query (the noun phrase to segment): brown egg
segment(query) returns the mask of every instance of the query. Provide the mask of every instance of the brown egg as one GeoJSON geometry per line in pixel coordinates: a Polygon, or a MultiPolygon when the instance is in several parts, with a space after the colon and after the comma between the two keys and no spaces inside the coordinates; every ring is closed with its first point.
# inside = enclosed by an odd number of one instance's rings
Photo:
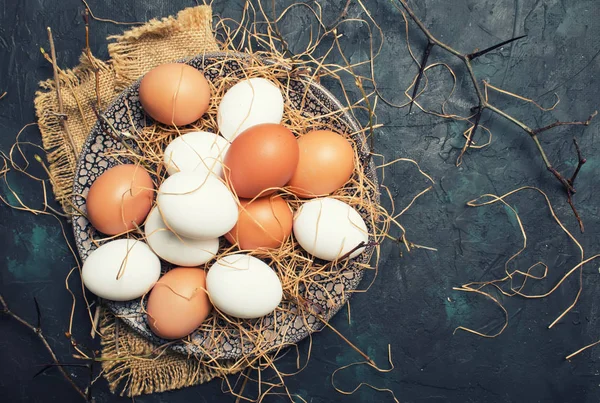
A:
{"type": "Polygon", "coordinates": [[[188,65],[181,63],[161,64],[151,70],[142,78],[139,89],[139,95],[140,101],[146,113],[159,122],[170,125],[187,125],[197,120],[207,111],[210,98],[210,87],[202,72],[188,65]]]}
{"type": "Polygon", "coordinates": [[[206,292],[206,272],[199,268],[178,267],[171,270],[161,277],[149,294],[146,310],[147,314],[147,320],[151,330],[158,336],[167,339],[176,339],[184,337],[195,331],[207,317],[212,309],[212,305],[206,292]]]}
{"type": "Polygon", "coordinates": [[[236,137],[229,148],[224,160],[224,175],[227,181],[239,197],[246,198],[253,198],[258,195],[265,196],[271,194],[274,190],[262,192],[269,188],[282,187],[290,180],[297,166],[299,153],[298,144],[295,137],[290,130],[279,124],[264,123],[254,126],[246,130],[236,137]]]}
{"type": "Polygon", "coordinates": [[[342,136],[334,132],[326,130],[310,131],[298,139],[298,143],[300,152],[298,165],[294,174],[288,184],[288,189],[298,196],[304,198],[327,195],[342,187],[350,178],[354,170],[354,153],[351,143],[342,136]]]}
{"type": "Polygon", "coordinates": [[[280,246],[287,237],[291,234],[293,221],[292,210],[286,201],[279,195],[261,198],[253,200],[240,199],[240,208],[239,217],[236,225],[230,232],[225,235],[226,239],[233,244],[237,241],[240,249],[247,250],[253,250],[261,248],[276,248],[280,246]]]}
{"type": "Polygon", "coordinates": [[[108,235],[116,235],[133,229],[142,225],[151,208],[154,195],[154,186],[151,178],[144,168],[131,164],[124,164],[110,168],[98,177],[92,185],[86,198],[86,206],[88,219],[97,230],[108,235]]]}

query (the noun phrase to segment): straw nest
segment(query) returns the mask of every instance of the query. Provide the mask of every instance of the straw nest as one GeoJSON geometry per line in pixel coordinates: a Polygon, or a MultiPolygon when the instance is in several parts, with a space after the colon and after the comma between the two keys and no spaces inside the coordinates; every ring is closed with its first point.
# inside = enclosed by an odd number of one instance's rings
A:
{"type": "MultiPolygon", "coordinates": [[[[312,130],[327,129],[340,133],[352,142],[355,155],[355,170],[349,182],[331,195],[355,208],[366,222],[369,230],[369,241],[363,253],[355,259],[342,258],[333,262],[320,261],[311,256],[300,247],[291,235],[279,248],[266,251],[243,251],[263,260],[276,271],[282,283],[284,296],[283,301],[273,313],[255,320],[242,320],[228,316],[215,309],[193,334],[182,340],[170,342],[177,350],[193,355],[218,371],[232,373],[257,363],[268,366],[276,353],[322,327],[344,304],[357,287],[366,268],[376,270],[379,245],[387,233],[392,218],[379,203],[379,193],[375,171],[364,133],[358,126],[346,109],[339,104],[324,109],[325,104],[315,96],[315,85],[307,74],[289,68],[284,59],[265,58],[254,55],[241,58],[238,54],[213,59],[205,72],[211,87],[211,98],[208,112],[192,125],[181,128],[152,124],[127,133],[120,147],[105,151],[106,155],[141,166],[152,175],[157,189],[167,175],[163,160],[163,151],[172,140],[185,133],[198,130],[218,133],[217,110],[221,99],[229,88],[243,78],[263,77],[278,85],[285,99],[283,124],[299,137],[312,130]],[[375,251],[377,258],[371,259],[375,251]]],[[[295,211],[305,201],[282,188],[277,190],[295,211]]],[[[222,241],[216,259],[239,252],[238,246],[222,241]]],[[[143,230],[122,235],[144,240],[143,230]]],[[[112,133],[123,137],[123,133],[112,133]]],[[[204,268],[210,268],[212,261],[204,268]]]]}

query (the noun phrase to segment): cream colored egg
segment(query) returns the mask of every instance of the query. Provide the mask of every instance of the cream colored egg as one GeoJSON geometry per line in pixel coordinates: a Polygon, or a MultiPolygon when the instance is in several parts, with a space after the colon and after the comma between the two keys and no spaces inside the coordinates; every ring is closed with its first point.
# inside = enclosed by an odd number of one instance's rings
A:
{"type": "Polygon", "coordinates": [[[179,237],[169,230],[163,221],[159,210],[156,206],[150,213],[146,221],[144,229],[147,243],[160,258],[175,265],[189,267],[201,265],[213,259],[218,251],[219,246],[219,242],[218,238],[204,240],[200,240],[183,237],[179,237]]]}
{"type": "Polygon", "coordinates": [[[178,172],[165,179],[158,191],[157,202],[165,222],[177,235],[193,239],[208,240],[215,239],[231,230],[237,221],[238,217],[238,205],[235,197],[223,182],[213,175],[206,172],[194,171],[190,172],[178,172]]]}
{"type": "Polygon", "coordinates": [[[230,144],[224,138],[213,133],[198,131],[184,134],[173,140],[165,149],[163,157],[164,163],[168,173],[171,175],[177,172],[182,172],[198,170],[204,170],[213,172],[216,176],[221,176],[223,167],[222,162],[230,144]]]}
{"type": "Polygon", "coordinates": [[[84,263],[82,270],[82,280],[87,289],[102,298],[117,301],[125,301],[138,298],[148,292],[159,278],[161,269],[160,260],[144,242],[133,239],[119,239],[105,243],[90,254],[84,263]]]}
{"type": "MultiPolygon", "coordinates": [[[[293,233],[300,246],[315,257],[330,261],[337,259],[343,256],[362,242],[368,242],[368,232],[365,222],[357,211],[344,202],[331,198],[317,198],[302,204],[295,214],[293,226],[293,233]]],[[[350,255],[351,258],[358,256],[365,248],[359,248],[350,255]]]]}
{"type": "Polygon", "coordinates": [[[251,78],[239,82],[229,89],[225,94],[222,99],[218,109],[217,122],[220,132],[227,140],[232,141],[241,133],[245,130],[258,124],[267,123],[280,124],[283,116],[284,102],[283,97],[280,90],[275,84],[268,80],[263,78],[251,78]]]}
{"type": "Polygon", "coordinates": [[[210,267],[206,280],[206,284],[210,299],[214,306],[224,313],[232,316],[245,319],[261,317],[273,311],[280,304],[282,297],[282,286],[278,276],[266,263],[254,257],[244,254],[236,254],[221,258],[210,267]]]}

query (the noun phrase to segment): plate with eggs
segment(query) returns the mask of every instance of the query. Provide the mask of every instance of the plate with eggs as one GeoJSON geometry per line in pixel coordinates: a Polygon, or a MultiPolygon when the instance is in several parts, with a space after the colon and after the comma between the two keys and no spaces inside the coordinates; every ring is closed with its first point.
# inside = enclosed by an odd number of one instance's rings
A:
{"type": "Polygon", "coordinates": [[[281,63],[254,55],[210,52],[188,60],[156,66],[124,92],[101,114],[82,149],[74,180],[73,204],[79,213],[73,221],[76,246],[83,261],[82,279],[86,289],[97,296],[119,318],[156,344],[167,344],[177,351],[213,360],[242,359],[293,344],[319,329],[343,306],[358,287],[376,246],[379,218],[378,181],[363,130],[344,106],[319,83],[281,63]]]}

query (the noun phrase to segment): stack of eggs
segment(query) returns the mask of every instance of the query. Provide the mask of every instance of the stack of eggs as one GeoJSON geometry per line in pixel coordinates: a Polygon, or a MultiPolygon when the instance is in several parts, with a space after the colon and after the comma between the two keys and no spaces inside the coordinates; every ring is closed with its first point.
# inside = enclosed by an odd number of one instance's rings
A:
{"type": "MultiPolygon", "coordinates": [[[[118,235],[143,227],[145,241],[128,238],[106,242],[90,254],[83,267],[82,274],[85,286],[99,297],[117,301],[136,299],[148,293],[146,309],[148,325],[155,334],[168,340],[189,336],[209,315],[214,305],[223,314],[245,319],[261,317],[273,311],[282,300],[282,284],[276,272],[264,261],[243,252],[225,255],[204,270],[218,253],[221,236],[242,251],[254,251],[281,247],[292,234],[299,245],[314,257],[332,261],[345,255],[356,256],[363,251],[356,246],[368,239],[367,227],[358,212],[344,202],[326,196],[343,186],[356,168],[352,144],[340,134],[323,130],[296,135],[283,125],[284,98],[276,85],[265,78],[250,78],[238,82],[225,93],[218,107],[217,122],[220,135],[208,132],[189,132],[173,140],[164,150],[164,166],[168,175],[156,192],[151,176],[141,166],[124,164],[107,169],[92,185],[86,198],[87,217],[98,231],[111,236],[118,235]],[[304,201],[294,213],[286,198],[296,197],[304,201]],[[176,266],[161,277],[161,260],[176,266]]],[[[185,64],[167,64],[156,67],[143,77],[139,90],[140,101],[147,114],[160,123],[181,126],[196,122],[207,111],[210,99],[210,87],[201,71],[185,64]]]]}

